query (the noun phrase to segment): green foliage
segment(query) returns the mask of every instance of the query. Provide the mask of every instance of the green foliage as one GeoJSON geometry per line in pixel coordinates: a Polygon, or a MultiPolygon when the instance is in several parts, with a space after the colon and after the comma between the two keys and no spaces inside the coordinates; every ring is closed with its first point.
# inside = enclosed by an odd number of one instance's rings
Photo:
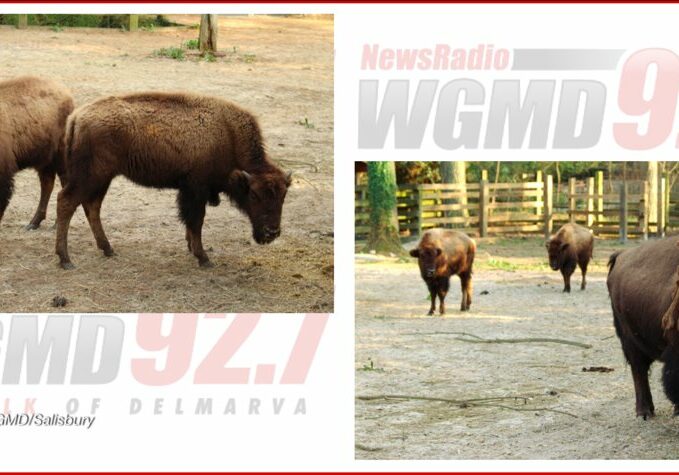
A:
{"type": "Polygon", "coordinates": [[[216,57],[210,52],[206,52],[204,56],[203,55],[203,60],[206,62],[216,62],[216,57]]]}
{"type": "Polygon", "coordinates": [[[197,39],[191,39],[189,40],[188,40],[183,43],[183,47],[189,50],[197,50],[199,47],[199,40],[197,39]]]}
{"type": "Polygon", "coordinates": [[[242,61],[246,63],[254,63],[256,59],[256,55],[254,54],[243,54],[241,57],[242,61]]]}
{"type": "Polygon", "coordinates": [[[182,61],[185,59],[184,50],[180,48],[176,47],[170,47],[168,48],[162,48],[159,50],[154,51],[154,55],[157,56],[166,57],[177,60],[182,61]]]}
{"type": "MultiPolygon", "coordinates": [[[[129,19],[129,15],[125,14],[105,15],[67,14],[28,14],[28,24],[34,26],[78,27],[95,27],[108,28],[127,29],[129,19]]],[[[139,27],[145,29],[150,29],[156,26],[162,27],[167,26],[177,26],[177,24],[169,21],[162,15],[140,15],[139,20],[139,27]]],[[[0,24],[11,25],[16,25],[18,21],[18,15],[0,14],[0,24]]]]}

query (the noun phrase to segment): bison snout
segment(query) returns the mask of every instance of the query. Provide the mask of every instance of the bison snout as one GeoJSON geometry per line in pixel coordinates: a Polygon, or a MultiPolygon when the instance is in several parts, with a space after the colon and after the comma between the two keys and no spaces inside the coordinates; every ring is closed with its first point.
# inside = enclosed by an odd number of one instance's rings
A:
{"type": "Polygon", "coordinates": [[[428,269],[424,271],[427,278],[429,278],[433,277],[435,273],[435,269],[428,269]]]}
{"type": "Polygon", "coordinates": [[[255,233],[255,239],[257,243],[262,244],[267,244],[272,242],[279,237],[281,232],[279,228],[264,227],[260,233],[255,233]]]}

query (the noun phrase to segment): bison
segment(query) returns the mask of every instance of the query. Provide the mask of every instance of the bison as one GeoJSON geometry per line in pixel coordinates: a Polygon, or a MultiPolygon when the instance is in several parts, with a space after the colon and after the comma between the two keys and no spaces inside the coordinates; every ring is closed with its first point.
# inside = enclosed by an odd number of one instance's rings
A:
{"type": "Polygon", "coordinates": [[[254,240],[260,244],[270,243],[279,236],[283,203],[291,181],[291,174],[286,174],[267,157],[258,123],[250,113],[231,103],[221,99],[184,93],[140,93],[128,95],[106,97],[79,108],[71,115],[67,124],[66,151],[67,186],[58,194],[56,251],[63,269],[73,268],[68,252],[67,235],[71,219],[78,206],[82,204],[97,245],[107,257],[115,255],[100,222],[100,209],[112,179],[121,174],[136,183],[148,187],[178,189],[177,200],[180,218],[185,225],[188,248],[204,268],[212,265],[203,247],[201,235],[206,204],[217,206],[220,202],[220,193],[224,193],[238,209],[248,216],[252,226],[254,240]]]}
{"type": "Polygon", "coordinates": [[[592,257],[593,247],[593,237],[589,229],[573,223],[563,225],[554,236],[546,243],[549,259],[549,265],[555,271],[560,270],[564,280],[564,287],[563,292],[571,292],[570,279],[578,265],[582,273],[581,290],[585,290],[586,286],[586,276],[588,264],[592,257]]]}
{"type": "Polygon", "coordinates": [[[648,374],[651,363],[657,360],[664,362],[662,378],[665,392],[668,398],[674,405],[674,414],[679,415],[679,345],[677,341],[679,314],[679,295],[677,291],[679,282],[679,253],[676,236],[646,243],[636,248],[614,253],[609,258],[607,284],[610,297],[616,333],[620,341],[625,358],[631,367],[635,390],[637,416],[646,419],[654,415],[654,406],[649,385],[648,374]]]}
{"type": "Polygon", "coordinates": [[[463,233],[455,230],[433,229],[425,232],[417,248],[410,251],[410,255],[417,258],[421,275],[429,290],[431,299],[431,305],[428,315],[434,315],[437,295],[440,302],[439,311],[442,316],[445,312],[445,298],[449,288],[451,275],[459,275],[461,282],[461,311],[466,311],[470,309],[472,292],[472,268],[476,250],[476,246],[473,240],[463,233]]]}
{"type": "Polygon", "coordinates": [[[36,169],[39,177],[41,190],[39,203],[36,212],[25,229],[37,229],[45,218],[47,207],[54,185],[56,174],[64,184],[63,152],[63,139],[67,118],[74,108],[73,98],[67,89],[53,81],[32,77],[21,77],[14,79],[0,82],[0,222],[13,194],[14,175],[19,171],[28,168],[36,169]]]}

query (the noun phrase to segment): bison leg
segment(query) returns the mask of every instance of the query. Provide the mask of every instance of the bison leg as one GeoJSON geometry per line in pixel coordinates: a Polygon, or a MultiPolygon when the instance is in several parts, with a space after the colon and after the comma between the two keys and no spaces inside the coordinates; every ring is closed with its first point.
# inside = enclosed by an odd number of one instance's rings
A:
{"type": "Polygon", "coordinates": [[[679,355],[675,352],[673,348],[669,347],[666,350],[663,358],[665,363],[663,369],[662,381],[665,393],[674,406],[674,416],[679,416],[679,355]]]}
{"type": "Polygon", "coordinates": [[[105,196],[105,192],[100,194],[94,199],[88,202],[83,203],[84,210],[91,229],[96,241],[98,248],[101,249],[106,257],[114,256],[115,254],[105,234],[100,217],[100,212],[102,203],[105,196]]]}
{"type": "Polygon", "coordinates": [[[75,268],[71,261],[68,252],[68,245],[67,240],[70,223],[72,217],[80,203],[73,194],[69,187],[68,187],[59,192],[57,200],[57,227],[56,252],[60,259],[60,266],[66,270],[75,268]]]}
{"type": "Polygon", "coordinates": [[[0,173],[0,221],[2,220],[5,210],[8,205],[13,192],[13,176],[4,176],[0,173]]]}
{"type": "Polygon", "coordinates": [[[202,229],[205,215],[206,199],[202,199],[197,195],[189,190],[183,189],[179,191],[178,202],[180,210],[180,217],[186,226],[187,234],[187,242],[191,251],[198,260],[200,267],[212,267],[213,265],[210,261],[202,245],[202,229]]]}
{"type": "Polygon", "coordinates": [[[571,289],[570,281],[573,271],[569,269],[562,269],[562,274],[564,282],[564,287],[563,292],[565,292],[570,293],[571,289]]]}
{"type": "Polygon", "coordinates": [[[470,309],[472,298],[472,281],[470,272],[466,272],[461,274],[460,273],[462,296],[461,311],[467,311],[470,309]]]}
{"type": "Polygon", "coordinates": [[[33,230],[38,229],[41,223],[46,217],[47,208],[54,186],[56,176],[56,172],[51,167],[47,167],[38,171],[41,188],[41,193],[38,207],[31,221],[26,226],[26,230],[33,230]]]}
{"type": "Polygon", "coordinates": [[[582,273],[581,290],[585,290],[586,286],[586,274],[587,272],[588,262],[586,261],[578,263],[582,273]]]}
{"type": "Polygon", "coordinates": [[[654,406],[650,389],[648,377],[648,372],[653,359],[646,356],[644,352],[626,335],[619,321],[620,316],[613,305],[614,323],[616,333],[621,342],[622,347],[625,358],[631,367],[635,390],[636,410],[636,415],[643,418],[645,420],[654,416],[654,406]]]}
{"type": "Polygon", "coordinates": [[[429,284],[428,282],[428,289],[430,294],[431,302],[430,311],[429,309],[428,315],[433,315],[435,311],[436,307],[437,287],[433,284],[429,284]]]}

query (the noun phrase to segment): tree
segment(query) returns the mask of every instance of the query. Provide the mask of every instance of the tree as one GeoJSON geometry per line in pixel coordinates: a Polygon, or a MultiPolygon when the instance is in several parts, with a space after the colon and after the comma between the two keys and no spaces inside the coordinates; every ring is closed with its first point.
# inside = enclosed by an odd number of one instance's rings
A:
{"type": "Polygon", "coordinates": [[[218,27],[218,22],[217,15],[210,14],[208,15],[201,15],[200,31],[199,36],[199,46],[200,54],[203,55],[217,51],[218,27]]]}
{"type": "Polygon", "coordinates": [[[466,218],[470,215],[466,206],[468,202],[466,194],[466,161],[447,161],[445,162],[440,162],[440,170],[442,183],[456,184],[461,186],[461,198],[458,200],[444,201],[445,203],[457,201],[462,206],[461,215],[466,218]]]}
{"type": "Polygon", "coordinates": [[[368,199],[370,210],[370,231],[366,250],[387,253],[402,254],[404,251],[400,241],[397,211],[397,201],[396,194],[397,190],[395,166],[394,162],[367,162],[368,180],[368,199]]]}

